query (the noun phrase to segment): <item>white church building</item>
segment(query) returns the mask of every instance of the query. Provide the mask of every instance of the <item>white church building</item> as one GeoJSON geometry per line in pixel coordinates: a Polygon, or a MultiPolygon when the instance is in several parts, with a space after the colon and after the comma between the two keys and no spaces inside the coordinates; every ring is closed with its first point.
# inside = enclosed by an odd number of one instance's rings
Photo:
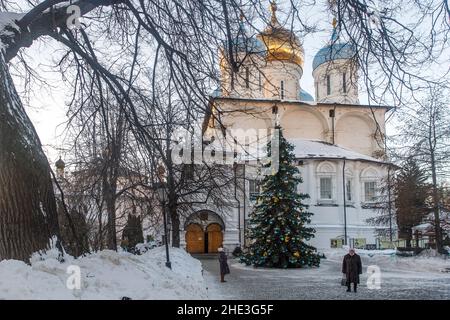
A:
{"type": "MultiPolygon", "coordinates": [[[[386,177],[389,164],[384,151],[385,125],[385,115],[392,107],[360,105],[358,94],[358,66],[354,60],[355,48],[340,39],[335,21],[329,42],[317,52],[312,62],[315,87],[314,97],[301,88],[304,62],[304,50],[297,36],[281,26],[276,16],[276,6],[272,4],[272,19],[264,31],[255,37],[247,37],[243,23],[232,45],[237,58],[242,64],[237,73],[230,74],[226,50],[221,50],[221,87],[211,96],[210,113],[204,120],[203,134],[206,139],[225,131],[256,129],[268,130],[274,127],[274,120],[282,126],[284,137],[295,146],[296,163],[304,180],[297,191],[309,194],[309,211],[313,213],[311,224],[316,230],[315,238],[310,243],[318,248],[340,247],[344,244],[360,248],[378,245],[378,241],[374,226],[368,224],[366,220],[378,214],[374,205],[377,200],[382,179],[386,177]]],[[[222,245],[230,251],[237,247],[244,247],[246,242],[245,233],[249,216],[259,190],[259,182],[262,177],[258,175],[259,161],[252,161],[242,164],[241,169],[245,176],[245,192],[238,192],[236,198],[230,199],[231,207],[219,211],[212,205],[205,205],[183,221],[182,245],[191,253],[216,252],[218,247],[222,245]]]]}

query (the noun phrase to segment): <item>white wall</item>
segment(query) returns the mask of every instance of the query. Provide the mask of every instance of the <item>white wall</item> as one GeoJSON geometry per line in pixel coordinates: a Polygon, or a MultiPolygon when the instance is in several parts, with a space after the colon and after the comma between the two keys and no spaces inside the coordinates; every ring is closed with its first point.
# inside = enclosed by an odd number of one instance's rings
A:
{"type": "Polygon", "coordinates": [[[358,94],[358,85],[357,70],[351,60],[339,59],[324,63],[316,68],[313,72],[316,94],[316,102],[335,103],[342,103],[357,104],[359,103],[358,94]],[[346,93],[343,89],[343,73],[346,73],[346,93]],[[330,94],[328,94],[327,87],[327,76],[330,75],[330,94]]]}
{"type": "Polygon", "coordinates": [[[278,118],[284,130],[284,137],[289,138],[319,140],[334,143],[339,145],[363,154],[378,158],[383,150],[383,138],[385,134],[385,116],[386,108],[371,108],[367,106],[333,105],[310,105],[299,103],[289,103],[265,101],[251,101],[228,100],[217,102],[217,108],[223,111],[221,118],[222,123],[228,129],[273,128],[275,117],[272,113],[272,108],[275,104],[278,108],[278,118]],[[335,118],[330,117],[330,110],[335,110],[335,118]]]}

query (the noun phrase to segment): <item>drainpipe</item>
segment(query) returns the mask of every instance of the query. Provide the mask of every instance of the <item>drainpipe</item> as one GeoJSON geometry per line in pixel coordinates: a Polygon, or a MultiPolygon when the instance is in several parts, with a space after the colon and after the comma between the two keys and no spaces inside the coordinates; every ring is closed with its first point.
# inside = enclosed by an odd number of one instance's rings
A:
{"type": "Polygon", "coordinates": [[[238,167],[237,163],[235,163],[234,168],[234,197],[238,204],[238,223],[239,241],[239,246],[242,247],[241,224],[241,204],[239,198],[238,200],[237,191],[237,167],[238,167]]]}
{"type": "Polygon", "coordinates": [[[334,103],[334,108],[331,110],[329,110],[329,117],[333,118],[332,119],[332,143],[334,146],[335,142],[335,117],[336,103],[334,103]]]}
{"type": "Polygon", "coordinates": [[[389,164],[388,165],[388,204],[389,222],[389,233],[390,237],[389,237],[391,244],[393,240],[392,229],[392,214],[391,195],[391,183],[390,172],[391,168],[389,164]]]}
{"type": "Polygon", "coordinates": [[[347,245],[347,221],[346,202],[346,196],[345,173],[346,159],[344,156],[343,161],[343,168],[342,173],[343,185],[342,183],[343,189],[343,199],[344,217],[344,235],[345,239],[344,240],[344,244],[347,245]]]}
{"type": "MultiPolygon", "coordinates": [[[[392,214],[391,193],[391,166],[389,162],[388,165],[388,176],[387,174],[388,183],[387,181],[388,187],[388,204],[389,224],[389,238],[391,245],[393,240],[392,227],[392,214]]],[[[384,147],[385,157],[386,161],[389,161],[388,155],[387,140],[386,135],[384,135],[384,147]]]]}
{"type": "MultiPolygon", "coordinates": [[[[244,231],[245,233],[246,223],[246,179],[246,167],[244,162],[243,167],[243,213],[244,227],[244,231]]],[[[244,238],[244,245],[245,243],[245,236],[244,238]]]]}

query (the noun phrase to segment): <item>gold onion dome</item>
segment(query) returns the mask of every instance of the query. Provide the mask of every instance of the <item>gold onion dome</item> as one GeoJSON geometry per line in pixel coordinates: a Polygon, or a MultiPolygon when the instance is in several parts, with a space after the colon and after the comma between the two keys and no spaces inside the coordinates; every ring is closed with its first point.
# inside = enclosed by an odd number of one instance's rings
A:
{"type": "Polygon", "coordinates": [[[270,23],[261,34],[258,36],[267,47],[267,61],[286,61],[291,62],[303,67],[304,61],[304,51],[299,39],[293,32],[281,26],[276,16],[277,6],[275,2],[271,2],[271,10],[272,14],[270,23]]]}

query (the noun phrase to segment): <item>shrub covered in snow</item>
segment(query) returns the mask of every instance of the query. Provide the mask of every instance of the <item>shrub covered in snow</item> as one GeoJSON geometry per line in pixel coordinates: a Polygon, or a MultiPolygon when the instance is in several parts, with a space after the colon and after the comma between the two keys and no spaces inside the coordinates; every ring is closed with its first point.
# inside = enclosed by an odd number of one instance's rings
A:
{"type": "Polygon", "coordinates": [[[142,243],[138,243],[134,248],[133,253],[141,255],[152,249],[157,247],[159,245],[154,241],[149,241],[151,242],[142,243]]]}

